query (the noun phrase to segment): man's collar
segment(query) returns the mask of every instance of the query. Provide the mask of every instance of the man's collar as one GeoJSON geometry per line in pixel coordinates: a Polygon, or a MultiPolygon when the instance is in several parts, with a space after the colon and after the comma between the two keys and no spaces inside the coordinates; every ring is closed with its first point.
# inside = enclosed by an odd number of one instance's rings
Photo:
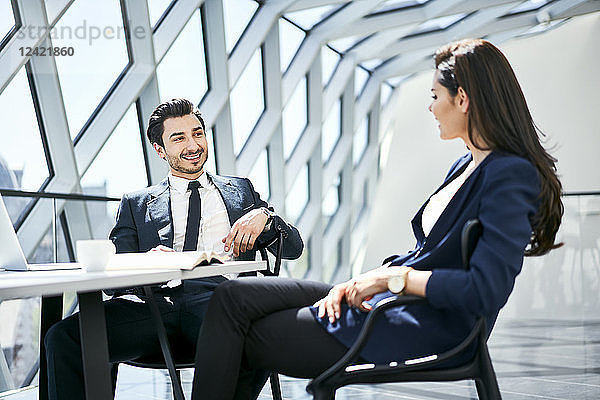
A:
{"type": "MultiPolygon", "coordinates": [[[[183,195],[188,189],[188,185],[191,180],[175,176],[169,171],[168,177],[170,188],[183,195]]],[[[207,188],[210,185],[207,174],[204,170],[203,172],[196,180],[200,183],[201,187],[207,188]]]]}

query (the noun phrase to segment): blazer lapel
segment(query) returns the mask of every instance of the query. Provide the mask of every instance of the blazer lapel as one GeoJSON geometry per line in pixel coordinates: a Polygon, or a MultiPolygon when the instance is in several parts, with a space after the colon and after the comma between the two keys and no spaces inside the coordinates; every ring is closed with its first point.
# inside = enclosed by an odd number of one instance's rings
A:
{"type": "MultiPolygon", "coordinates": [[[[456,162],[452,169],[447,175],[444,181],[426,201],[415,215],[411,222],[414,234],[417,241],[417,247],[420,247],[425,240],[425,235],[422,226],[422,214],[432,196],[436,194],[450,183],[454,179],[462,173],[472,159],[471,154],[466,154],[463,158],[456,162]]],[[[449,208],[450,204],[446,207],[449,208]]]]}
{"type": "MultiPolygon", "coordinates": [[[[425,245],[422,252],[425,252],[436,245],[452,227],[455,223],[456,219],[460,216],[464,208],[465,203],[470,200],[473,189],[477,187],[478,177],[489,160],[493,158],[494,154],[490,153],[477,167],[466,180],[456,193],[452,198],[434,225],[429,234],[425,245]]],[[[436,193],[444,187],[461,173],[471,160],[470,156],[461,167],[448,179],[444,183],[436,193]]]]}
{"type": "Polygon", "coordinates": [[[230,225],[232,225],[248,210],[243,210],[242,200],[237,187],[233,185],[230,179],[216,175],[209,174],[207,173],[208,176],[218,190],[222,197],[229,217],[230,225]]]}
{"type": "Polygon", "coordinates": [[[168,179],[165,179],[156,186],[156,190],[150,194],[150,199],[147,204],[148,215],[158,233],[159,238],[162,245],[172,248],[173,246],[173,229],[171,211],[170,193],[168,179]]]}

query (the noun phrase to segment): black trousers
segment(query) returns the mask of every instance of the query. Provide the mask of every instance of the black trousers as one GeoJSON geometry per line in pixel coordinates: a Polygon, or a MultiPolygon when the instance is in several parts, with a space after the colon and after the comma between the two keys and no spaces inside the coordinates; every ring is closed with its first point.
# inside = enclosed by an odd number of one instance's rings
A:
{"type": "Polygon", "coordinates": [[[254,383],[258,371],[267,370],[302,378],[315,377],[338,360],[348,349],[316,323],[308,307],[327,294],[332,286],[322,283],[280,278],[243,278],[222,283],[216,290],[210,302],[198,339],[192,400],[254,399],[257,395],[254,383]]]}
{"type": "MultiPolygon", "coordinates": [[[[119,298],[104,301],[110,362],[116,367],[118,363],[135,359],[141,356],[162,354],[155,327],[148,304],[119,298]]],[[[74,314],[51,327],[44,339],[47,355],[49,383],[49,399],[54,400],[64,400],[85,399],[85,394],[79,326],[79,314],[74,314]]],[[[154,294],[172,346],[185,349],[194,355],[199,330],[210,298],[217,284],[190,280],[175,288],[155,289],[154,294]]],[[[116,381],[116,368],[113,368],[113,392],[116,381]]]]}

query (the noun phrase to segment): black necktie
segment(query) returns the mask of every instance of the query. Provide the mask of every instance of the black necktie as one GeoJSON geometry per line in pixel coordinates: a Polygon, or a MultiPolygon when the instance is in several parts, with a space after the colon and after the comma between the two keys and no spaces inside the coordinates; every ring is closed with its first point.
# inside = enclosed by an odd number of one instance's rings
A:
{"type": "Polygon", "coordinates": [[[196,251],[198,242],[199,228],[201,213],[201,204],[199,191],[198,189],[200,186],[199,182],[194,180],[189,183],[188,188],[191,192],[188,205],[188,213],[186,229],[183,251],[196,251]]]}

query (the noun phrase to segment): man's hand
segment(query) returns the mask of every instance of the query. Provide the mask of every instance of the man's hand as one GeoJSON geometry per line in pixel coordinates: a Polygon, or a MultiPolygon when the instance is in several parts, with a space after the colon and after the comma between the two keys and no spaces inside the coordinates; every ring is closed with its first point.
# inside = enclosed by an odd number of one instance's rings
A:
{"type": "Polygon", "coordinates": [[[242,253],[252,249],[257,238],[263,231],[268,219],[267,215],[261,209],[255,209],[250,211],[238,219],[233,225],[228,236],[222,239],[222,242],[225,243],[224,249],[227,253],[233,245],[233,256],[238,257],[240,253],[242,253]]]}
{"type": "Polygon", "coordinates": [[[174,252],[175,250],[166,246],[162,245],[158,245],[147,252],[174,252]]]}

